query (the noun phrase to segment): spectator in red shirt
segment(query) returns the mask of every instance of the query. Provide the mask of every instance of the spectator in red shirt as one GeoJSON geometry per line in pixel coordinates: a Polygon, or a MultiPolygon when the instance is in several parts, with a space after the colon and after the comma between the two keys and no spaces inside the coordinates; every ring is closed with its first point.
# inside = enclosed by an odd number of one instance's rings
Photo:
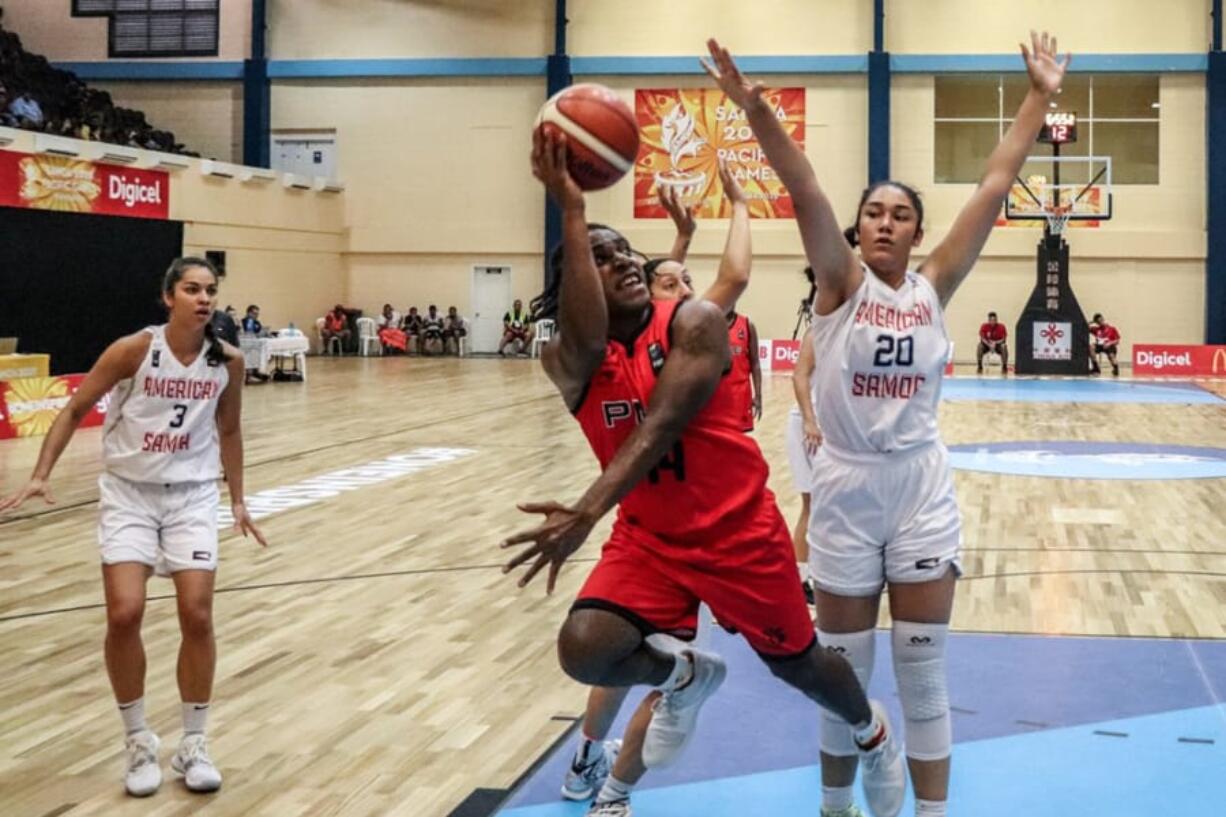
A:
{"type": "Polygon", "coordinates": [[[1098,363],[1098,355],[1106,354],[1112,367],[1114,376],[1119,376],[1119,368],[1117,360],[1118,349],[1121,338],[1119,331],[1107,322],[1101,313],[1096,313],[1093,318],[1090,327],[1092,350],[1090,361],[1091,369],[1091,374],[1100,374],[1101,370],[1098,363]]]}
{"type": "Polygon", "coordinates": [[[326,315],[322,333],[325,349],[327,349],[331,338],[336,337],[340,339],[340,346],[343,353],[350,340],[352,333],[348,325],[348,316],[343,306],[338,303],[333,310],[326,315]]]}
{"type": "Polygon", "coordinates": [[[1004,325],[998,322],[997,313],[989,311],[987,323],[982,323],[979,332],[979,342],[977,350],[977,374],[983,374],[983,357],[989,353],[994,353],[999,355],[1001,362],[1001,374],[1007,377],[1008,367],[1007,331],[1004,325]]]}

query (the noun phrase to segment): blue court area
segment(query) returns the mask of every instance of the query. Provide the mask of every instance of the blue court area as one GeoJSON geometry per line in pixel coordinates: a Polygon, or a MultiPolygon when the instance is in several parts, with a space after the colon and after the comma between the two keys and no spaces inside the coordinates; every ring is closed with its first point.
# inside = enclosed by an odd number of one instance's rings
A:
{"type": "Polygon", "coordinates": [[[1158,444],[1073,441],[1025,441],[1019,442],[963,444],[949,446],[951,465],[956,469],[1002,474],[1056,478],[1145,480],[1226,478],[1226,449],[1158,444]]]}
{"type": "Polygon", "coordinates": [[[1200,404],[1226,402],[1215,394],[1192,383],[1170,382],[1142,382],[1093,379],[1058,379],[1052,380],[976,377],[954,377],[945,379],[942,388],[942,398],[946,400],[1029,402],[1132,403],[1200,404]]]}
{"type": "MultiPolygon", "coordinates": [[[[954,740],[950,817],[1028,817],[1062,815],[1221,817],[1226,799],[1226,642],[955,634],[948,645],[954,740]]],[[[777,682],[743,641],[717,630],[703,636],[729,660],[728,682],[708,704],[687,755],[672,769],[648,773],[631,800],[636,817],[788,817],[817,814],[820,801],[817,710],[806,698],[777,682]]],[[[588,804],[562,802],[558,790],[575,745],[573,738],[562,743],[510,796],[499,817],[580,817],[588,804]]],[[[876,670],[869,693],[885,701],[896,724],[902,723],[889,656],[889,634],[878,632],[876,670]]],[[[639,695],[630,696],[615,731],[618,735],[639,695]]],[[[910,799],[902,814],[914,813],[910,799]]]]}

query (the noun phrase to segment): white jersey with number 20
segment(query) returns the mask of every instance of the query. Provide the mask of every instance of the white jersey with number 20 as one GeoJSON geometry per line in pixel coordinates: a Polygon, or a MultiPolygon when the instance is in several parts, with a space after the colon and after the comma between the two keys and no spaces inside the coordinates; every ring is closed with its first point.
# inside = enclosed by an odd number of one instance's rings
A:
{"type": "Polygon", "coordinates": [[[135,376],[116,385],[107,413],[103,436],[103,463],[107,471],[132,482],[162,484],[214,481],[220,476],[218,436],[216,418],[218,400],[228,383],[229,377],[225,362],[211,363],[207,360],[207,342],[190,366],[184,366],[175,357],[166,342],[164,325],[145,329],[152,336],[145,356],[135,376]]]}
{"type": "Polygon", "coordinates": [[[895,291],[864,266],[864,283],[832,314],[813,317],[813,339],[816,350],[816,414],[827,445],[850,454],[893,454],[915,449],[938,441],[937,411],[942,380],[950,346],[939,298],[931,283],[916,271],[908,271],[900,288],[895,291]]]}

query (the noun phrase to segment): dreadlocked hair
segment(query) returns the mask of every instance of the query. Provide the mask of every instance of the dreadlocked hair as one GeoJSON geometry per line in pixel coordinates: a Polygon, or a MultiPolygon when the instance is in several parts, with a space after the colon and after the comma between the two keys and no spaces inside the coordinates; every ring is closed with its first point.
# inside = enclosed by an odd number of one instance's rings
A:
{"type": "MultiPolygon", "coordinates": [[[[534,322],[545,319],[555,320],[558,310],[564,261],[563,242],[559,242],[551,250],[548,259],[547,285],[543,291],[529,302],[530,320],[534,322]]],[[[601,230],[617,231],[605,224],[590,222],[586,224],[588,231],[601,230]]]]}
{"type": "MultiPolygon", "coordinates": [[[[187,270],[195,268],[205,269],[213,276],[215,281],[220,281],[220,274],[214,265],[208,260],[197,257],[183,257],[173,260],[164,277],[162,289],[164,294],[173,295],[175,287],[187,270]]],[[[209,346],[206,352],[206,360],[213,365],[219,365],[225,362],[226,357],[222,341],[217,336],[211,319],[205,326],[204,333],[209,346]]]]}

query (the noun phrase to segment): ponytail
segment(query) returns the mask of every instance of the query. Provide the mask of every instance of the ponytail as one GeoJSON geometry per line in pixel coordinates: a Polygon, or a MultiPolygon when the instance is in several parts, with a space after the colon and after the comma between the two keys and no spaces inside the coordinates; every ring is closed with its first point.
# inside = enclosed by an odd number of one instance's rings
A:
{"type": "Polygon", "coordinates": [[[206,360],[209,365],[223,365],[226,361],[226,355],[223,343],[216,333],[215,328],[211,320],[206,324],[204,330],[205,337],[209,344],[206,353],[206,360]]]}

